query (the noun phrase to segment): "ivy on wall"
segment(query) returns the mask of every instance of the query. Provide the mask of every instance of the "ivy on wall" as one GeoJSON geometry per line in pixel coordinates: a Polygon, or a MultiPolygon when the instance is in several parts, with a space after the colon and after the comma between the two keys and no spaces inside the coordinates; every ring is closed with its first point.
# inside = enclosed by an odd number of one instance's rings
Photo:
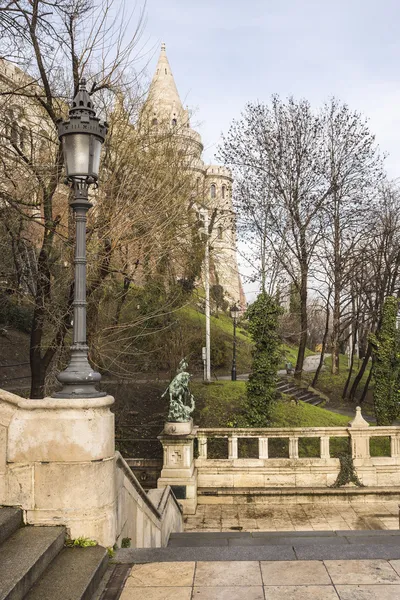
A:
{"type": "Polygon", "coordinates": [[[374,390],[373,394],[375,415],[377,420],[377,425],[390,425],[399,416],[400,388],[400,333],[396,326],[399,299],[390,296],[386,298],[383,308],[381,325],[376,334],[371,334],[369,337],[373,352],[373,372],[374,390]]]}
{"type": "Polygon", "coordinates": [[[358,477],[355,469],[352,455],[351,440],[349,439],[346,451],[341,453],[338,457],[340,462],[340,470],[336,480],[331,487],[334,488],[338,488],[348,484],[352,483],[358,487],[364,487],[358,477]]]}

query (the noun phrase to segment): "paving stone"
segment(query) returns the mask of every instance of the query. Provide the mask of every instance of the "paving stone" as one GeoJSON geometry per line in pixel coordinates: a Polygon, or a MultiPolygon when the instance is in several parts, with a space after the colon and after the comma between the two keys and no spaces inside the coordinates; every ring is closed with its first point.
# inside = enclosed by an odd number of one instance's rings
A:
{"type": "Polygon", "coordinates": [[[197,563],[194,583],[195,587],[236,586],[261,586],[262,582],[259,563],[255,561],[234,562],[226,561],[203,562],[201,561],[197,563]]]}
{"type": "Polygon", "coordinates": [[[195,539],[196,536],[201,536],[201,538],[206,539],[226,538],[231,537],[250,537],[254,535],[249,532],[233,531],[225,531],[223,532],[215,532],[213,533],[209,532],[205,532],[197,533],[193,532],[171,533],[169,540],[176,539],[195,539]]]}
{"type": "Polygon", "coordinates": [[[377,531],[369,530],[359,530],[355,531],[343,530],[336,530],[335,533],[339,536],[344,536],[361,537],[365,536],[369,537],[380,536],[396,536],[400,538],[400,530],[381,530],[377,531]]]}
{"type": "Polygon", "coordinates": [[[363,544],[369,544],[392,545],[400,545],[400,540],[399,536],[378,535],[372,536],[355,536],[347,535],[349,536],[343,536],[342,540],[343,539],[347,539],[350,544],[359,544],[361,539],[363,544]]]}
{"type": "Polygon", "coordinates": [[[338,600],[338,596],[333,586],[308,586],[264,586],[265,600],[283,600],[281,599],[290,600],[338,600]]]}
{"type": "Polygon", "coordinates": [[[340,600],[399,600],[400,596],[399,589],[394,585],[340,585],[335,587],[339,596],[340,600]]]}
{"type": "MultiPolygon", "coordinates": [[[[228,537],[209,538],[204,538],[197,536],[192,539],[180,539],[176,538],[170,539],[168,543],[168,547],[196,547],[209,546],[207,547],[216,546],[228,546],[228,537]]],[[[243,544],[247,540],[252,541],[252,538],[243,538],[243,541],[239,538],[230,538],[232,539],[236,539],[243,544]]]]}
{"type": "Polygon", "coordinates": [[[400,577],[400,560],[394,560],[390,561],[390,564],[395,571],[400,577]]]}
{"type": "Polygon", "coordinates": [[[274,585],[279,585],[283,583],[290,585],[330,585],[332,582],[323,561],[287,561],[278,563],[271,561],[263,561],[260,563],[263,582],[265,586],[274,585]]]}
{"type": "MultiPolygon", "coordinates": [[[[325,565],[334,585],[359,585],[382,584],[393,584],[400,585],[400,578],[390,564],[384,560],[329,560],[324,561],[325,565]]],[[[400,598],[400,586],[398,591],[400,598]]]]}
{"type": "MultiPolygon", "coordinates": [[[[294,532],[292,536],[299,537],[313,537],[315,540],[316,536],[318,537],[335,537],[337,532],[329,531],[321,531],[317,533],[313,531],[308,530],[303,532],[294,532]]],[[[287,532],[283,532],[279,531],[275,532],[268,532],[261,531],[257,532],[250,533],[252,537],[265,537],[265,536],[277,538],[282,537],[286,537],[288,536],[287,532]]]]}
{"type": "Polygon", "coordinates": [[[400,547],[393,544],[348,544],[339,546],[327,544],[317,544],[313,547],[312,545],[309,546],[297,544],[293,547],[296,555],[299,560],[315,560],[344,559],[348,560],[353,559],[385,559],[387,560],[400,558],[400,547]]]}
{"type": "MultiPolygon", "coordinates": [[[[313,537],[298,537],[294,535],[287,535],[282,537],[270,538],[265,536],[261,537],[247,538],[232,538],[228,540],[229,546],[274,546],[279,545],[294,546],[297,544],[315,546],[317,540],[313,537]]],[[[348,543],[346,538],[338,538],[333,536],[329,538],[319,538],[322,539],[329,539],[329,545],[342,545],[348,543]]]]}
{"type": "Polygon", "coordinates": [[[263,588],[260,586],[245,586],[243,587],[194,587],[192,598],[198,600],[264,600],[263,588]]]}
{"type": "Polygon", "coordinates": [[[138,598],[142,598],[146,600],[191,600],[192,588],[190,587],[171,587],[167,588],[161,587],[145,587],[147,588],[133,587],[129,588],[125,587],[120,597],[120,600],[138,600],[138,598]]]}
{"type": "Polygon", "coordinates": [[[165,587],[183,587],[192,586],[195,568],[194,562],[180,562],[160,563],[156,562],[151,564],[137,564],[133,566],[130,574],[126,581],[125,588],[142,587],[156,587],[160,586],[165,587]]]}
{"type": "Polygon", "coordinates": [[[120,549],[116,552],[115,561],[121,563],[129,564],[140,563],[186,561],[247,561],[270,560],[295,560],[296,556],[291,546],[261,546],[239,547],[230,546],[226,547],[186,547],[182,548],[176,547],[171,547],[152,549],[120,549]]]}

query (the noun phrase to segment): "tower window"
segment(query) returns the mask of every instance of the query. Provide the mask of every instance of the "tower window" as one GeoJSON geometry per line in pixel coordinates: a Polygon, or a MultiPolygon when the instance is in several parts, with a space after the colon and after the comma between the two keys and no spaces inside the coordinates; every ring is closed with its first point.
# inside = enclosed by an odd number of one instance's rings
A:
{"type": "Polygon", "coordinates": [[[167,74],[167,69],[165,67],[165,74],[167,74]]]}
{"type": "Polygon", "coordinates": [[[152,125],[157,125],[158,123],[158,122],[157,118],[153,118],[152,121],[152,125]]]}
{"type": "Polygon", "coordinates": [[[212,184],[210,188],[210,197],[212,198],[216,198],[216,185],[214,184],[212,184]]]}
{"type": "Polygon", "coordinates": [[[218,229],[218,239],[222,239],[223,237],[223,230],[222,226],[219,226],[218,229]]]}
{"type": "Polygon", "coordinates": [[[177,124],[177,120],[178,119],[174,118],[172,120],[172,126],[176,126],[177,124]]]}
{"type": "Polygon", "coordinates": [[[226,190],[226,186],[224,184],[222,187],[222,198],[225,199],[226,190]]]}

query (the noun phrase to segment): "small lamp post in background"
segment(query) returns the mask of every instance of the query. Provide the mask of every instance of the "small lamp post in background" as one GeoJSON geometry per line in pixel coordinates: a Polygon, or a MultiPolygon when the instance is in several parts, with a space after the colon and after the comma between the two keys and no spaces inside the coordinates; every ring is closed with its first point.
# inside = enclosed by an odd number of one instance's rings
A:
{"type": "Polygon", "coordinates": [[[52,395],[57,398],[86,398],[103,396],[107,393],[96,390],[96,384],[100,382],[102,376],[93,370],[88,361],[88,349],[86,335],[86,229],[87,212],[92,206],[88,199],[89,186],[97,183],[99,171],[101,147],[107,132],[107,124],[100,121],[95,112],[91,98],[86,89],[86,79],[81,79],[78,92],[69,111],[69,118],[58,123],[58,135],[62,143],[67,181],[73,188],[74,196],[70,203],[75,215],[76,236],[74,267],[73,336],[70,361],[66,369],[56,377],[63,386],[62,390],[52,395]]]}
{"type": "Polygon", "coordinates": [[[230,309],[230,313],[233,320],[233,353],[232,362],[231,381],[237,381],[236,364],[236,332],[237,320],[240,315],[240,310],[235,303],[230,309]]]}

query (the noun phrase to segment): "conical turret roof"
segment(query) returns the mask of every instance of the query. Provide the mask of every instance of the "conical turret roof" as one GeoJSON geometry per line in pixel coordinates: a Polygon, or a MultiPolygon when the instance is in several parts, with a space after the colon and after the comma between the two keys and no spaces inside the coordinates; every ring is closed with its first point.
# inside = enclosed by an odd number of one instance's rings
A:
{"type": "Polygon", "coordinates": [[[165,116],[173,116],[174,112],[178,116],[182,115],[185,111],[180,99],[171,69],[167,56],[165,42],[161,46],[161,50],[155,73],[150,87],[148,101],[154,108],[157,113],[161,116],[160,112],[165,116]]]}

